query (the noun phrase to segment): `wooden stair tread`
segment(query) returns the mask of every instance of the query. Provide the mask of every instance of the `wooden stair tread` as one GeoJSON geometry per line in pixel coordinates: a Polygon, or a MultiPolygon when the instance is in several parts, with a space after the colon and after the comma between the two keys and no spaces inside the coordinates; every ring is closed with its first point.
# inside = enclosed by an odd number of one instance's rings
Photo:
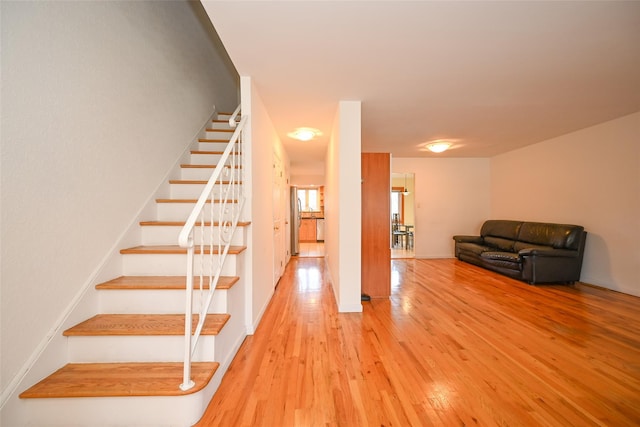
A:
{"type": "MultiPolygon", "coordinates": [[[[224,153],[224,151],[207,151],[195,150],[191,150],[190,154],[205,154],[220,155],[224,153]]],[[[243,153],[234,153],[237,155],[241,155],[243,153]]]]}
{"type": "MultiPolygon", "coordinates": [[[[182,227],[185,225],[185,221],[141,221],[140,224],[142,226],[175,226],[182,227]]],[[[252,223],[249,221],[239,221],[237,224],[238,227],[244,227],[249,225],[252,223]]],[[[207,221],[203,224],[206,226],[210,226],[212,223],[207,221]]],[[[220,225],[218,221],[214,221],[214,226],[218,226],[220,225]]],[[[194,226],[201,226],[201,222],[196,222],[194,226]]]]}
{"type": "MultiPolygon", "coordinates": [[[[227,144],[230,142],[230,138],[225,135],[221,137],[223,138],[199,138],[198,141],[200,143],[210,143],[227,144]]],[[[235,130],[213,129],[208,129],[205,131],[210,132],[232,132],[235,130]]]]}
{"type": "MultiPolygon", "coordinates": [[[[198,199],[156,199],[157,204],[158,203],[196,203],[198,199]]],[[[233,199],[235,200],[228,200],[229,203],[237,203],[237,200],[233,199]]],[[[211,203],[211,199],[207,199],[205,203],[211,203]]],[[[219,203],[220,201],[219,199],[215,199],[214,202],[219,203]]]]}
{"type": "Polygon", "coordinates": [[[213,169],[218,165],[212,164],[181,164],[181,168],[208,168],[213,169]]]}
{"type": "MultiPolygon", "coordinates": [[[[213,169],[218,165],[210,164],[181,164],[181,168],[208,168],[213,169]]],[[[235,165],[235,169],[241,168],[241,165],[235,165]]]]}
{"type": "MultiPolygon", "coordinates": [[[[178,245],[142,245],[120,250],[120,254],[186,254],[188,249],[183,248],[178,245]]],[[[238,254],[242,252],[246,249],[246,246],[230,246],[228,254],[238,254]]],[[[210,254],[210,248],[208,245],[204,247],[204,254],[210,254]]],[[[219,254],[218,247],[216,244],[213,249],[213,254],[219,254]]],[[[200,254],[200,246],[196,245],[195,250],[195,254],[200,254]]]]}
{"type": "MultiPolygon", "coordinates": [[[[185,314],[98,314],[64,331],[63,336],[157,336],[184,335],[184,328],[185,314]]],[[[218,314],[208,313],[202,331],[202,335],[217,335],[231,316],[227,314],[218,314]]],[[[194,331],[197,324],[198,317],[193,315],[192,331],[194,331]]]]}
{"type": "Polygon", "coordinates": [[[208,181],[204,180],[182,180],[172,179],[174,180],[169,180],[169,183],[172,184],[207,184],[208,181]]]}
{"type": "MultiPolygon", "coordinates": [[[[181,180],[175,179],[173,180],[169,180],[170,185],[171,184],[189,184],[206,185],[208,181],[206,180],[181,180]]],[[[229,179],[224,181],[218,182],[216,183],[228,184],[230,183],[229,179]]],[[[237,180],[234,182],[237,184],[242,184],[242,182],[237,180]]]]}
{"type": "Polygon", "coordinates": [[[114,397],[137,396],[176,396],[192,394],[201,390],[209,383],[219,366],[218,362],[192,362],[192,379],[195,383],[194,387],[184,392],[179,387],[183,378],[183,362],[151,362],[146,363],[76,363],[68,364],[22,393],[19,398],[54,398],[77,397],[114,397]]]}
{"type": "MultiPolygon", "coordinates": [[[[96,289],[107,290],[184,290],[186,285],[186,276],[122,276],[106,282],[96,285],[96,289]]],[[[239,281],[239,276],[221,276],[215,289],[229,289],[239,281]]],[[[203,289],[209,289],[209,277],[203,277],[203,289]]],[[[194,288],[199,288],[199,276],[194,277],[194,288]]]]}
{"type": "MultiPolygon", "coordinates": [[[[207,128],[206,131],[209,132],[226,132],[231,133],[235,132],[235,129],[226,128],[220,129],[211,128],[207,128]]],[[[205,138],[200,138],[203,139],[207,139],[205,138]]]]}
{"type": "MultiPolygon", "coordinates": [[[[222,139],[224,138],[199,138],[198,141],[200,143],[220,143],[227,144],[230,142],[230,138],[222,139]]],[[[233,132],[233,130],[229,131],[221,129],[207,129],[208,132],[233,132]]]]}

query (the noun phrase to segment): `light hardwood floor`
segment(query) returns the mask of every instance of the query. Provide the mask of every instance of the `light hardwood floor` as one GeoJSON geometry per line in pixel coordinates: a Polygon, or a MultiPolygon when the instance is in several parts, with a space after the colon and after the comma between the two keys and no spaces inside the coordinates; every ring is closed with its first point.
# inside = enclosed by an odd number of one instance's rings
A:
{"type": "Polygon", "coordinates": [[[531,286],[455,260],[392,260],[392,297],[363,303],[363,313],[338,313],[322,258],[292,258],[255,334],[245,340],[198,426],[604,426],[640,426],[640,298],[579,284],[572,286],[531,286]]]}
{"type": "Polygon", "coordinates": [[[324,257],[325,253],[325,249],[324,242],[300,242],[299,245],[299,252],[298,257],[324,257]]]}
{"type": "MultiPolygon", "coordinates": [[[[299,244],[299,252],[298,257],[324,257],[325,252],[324,249],[324,242],[312,243],[303,243],[305,242],[299,244]]],[[[413,249],[391,248],[391,259],[403,259],[414,258],[415,254],[413,249]]]]}
{"type": "Polygon", "coordinates": [[[413,249],[394,248],[391,248],[391,258],[394,259],[410,259],[415,257],[415,254],[413,249]]]}

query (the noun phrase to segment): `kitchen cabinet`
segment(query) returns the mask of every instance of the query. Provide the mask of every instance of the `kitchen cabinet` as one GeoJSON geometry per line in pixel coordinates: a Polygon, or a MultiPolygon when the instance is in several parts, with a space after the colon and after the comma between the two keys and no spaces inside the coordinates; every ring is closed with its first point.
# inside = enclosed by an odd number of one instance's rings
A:
{"type": "Polygon", "coordinates": [[[302,218],[300,227],[299,238],[300,242],[316,242],[316,218],[302,218]]]}

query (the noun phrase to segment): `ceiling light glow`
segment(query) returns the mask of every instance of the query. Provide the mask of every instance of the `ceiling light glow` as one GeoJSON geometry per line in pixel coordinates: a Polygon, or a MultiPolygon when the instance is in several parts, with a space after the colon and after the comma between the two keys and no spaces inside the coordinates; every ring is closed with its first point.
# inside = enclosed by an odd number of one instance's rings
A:
{"type": "Polygon", "coordinates": [[[450,142],[444,141],[435,141],[435,142],[427,144],[426,147],[429,150],[435,153],[440,153],[445,151],[450,148],[452,144],[450,142]]]}
{"type": "Polygon", "coordinates": [[[297,139],[301,141],[309,141],[323,134],[318,129],[305,127],[300,127],[302,128],[298,128],[292,132],[288,133],[288,136],[292,138],[297,139]]]}

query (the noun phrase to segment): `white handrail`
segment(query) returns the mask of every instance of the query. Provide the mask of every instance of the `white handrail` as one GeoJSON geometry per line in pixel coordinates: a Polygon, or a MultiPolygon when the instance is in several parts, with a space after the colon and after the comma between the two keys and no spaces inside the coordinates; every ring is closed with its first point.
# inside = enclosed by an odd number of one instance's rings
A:
{"type": "Polygon", "coordinates": [[[237,177],[242,174],[241,154],[242,134],[248,118],[244,115],[236,126],[235,118],[241,109],[239,105],[232,117],[236,128],[220,159],[181,231],[178,238],[179,246],[187,249],[185,321],[185,337],[183,383],[179,386],[183,390],[188,390],[194,386],[191,376],[191,360],[207,316],[208,308],[212,301],[215,288],[231,245],[231,238],[237,226],[245,200],[241,180],[237,177]],[[199,243],[201,307],[198,311],[198,323],[192,336],[193,312],[194,260],[196,253],[194,230],[199,219],[200,225],[200,245],[199,243]],[[204,284],[205,270],[208,270],[209,290],[205,299],[204,292],[204,284]],[[205,208],[210,202],[210,216],[208,225],[204,218],[205,208]],[[218,212],[217,225],[214,216],[214,202],[218,204],[218,212]],[[209,231],[209,243],[205,244],[205,230],[209,231]],[[206,245],[208,246],[209,258],[205,266],[206,245]],[[215,186],[218,185],[218,200],[214,199],[215,186]],[[226,183],[221,177],[227,173],[230,179],[226,183]],[[218,255],[217,263],[214,267],[214,252],[218,255]],[[217,226],[217,243],[215,241],[214,230],[217,226]],[[227,214],[231,205],[231,215],[227,214]]]}
{"type": "Polygon", "coordinates": [[[179,235],[179,243],[180,247],[187,248],[194,243],[189,241],[189,237],[194,227],[199,215],[206,203],[209,195],[212,191],[222,171],[225,167],[224,163],[228,158],[237,141],[247,119],[245,115],[241,120],[237,128],[223,153],[221,158],[208,181],[205,187],[179,235]]]}
{"type": "Polygon", "coordinates": [[[235,128],[237,124],[236,119],[241,110],[241,105],[238,105],[238,106],[234,112],[232,114],[229,120],[229,123],[230,127],[235,128]]]}

